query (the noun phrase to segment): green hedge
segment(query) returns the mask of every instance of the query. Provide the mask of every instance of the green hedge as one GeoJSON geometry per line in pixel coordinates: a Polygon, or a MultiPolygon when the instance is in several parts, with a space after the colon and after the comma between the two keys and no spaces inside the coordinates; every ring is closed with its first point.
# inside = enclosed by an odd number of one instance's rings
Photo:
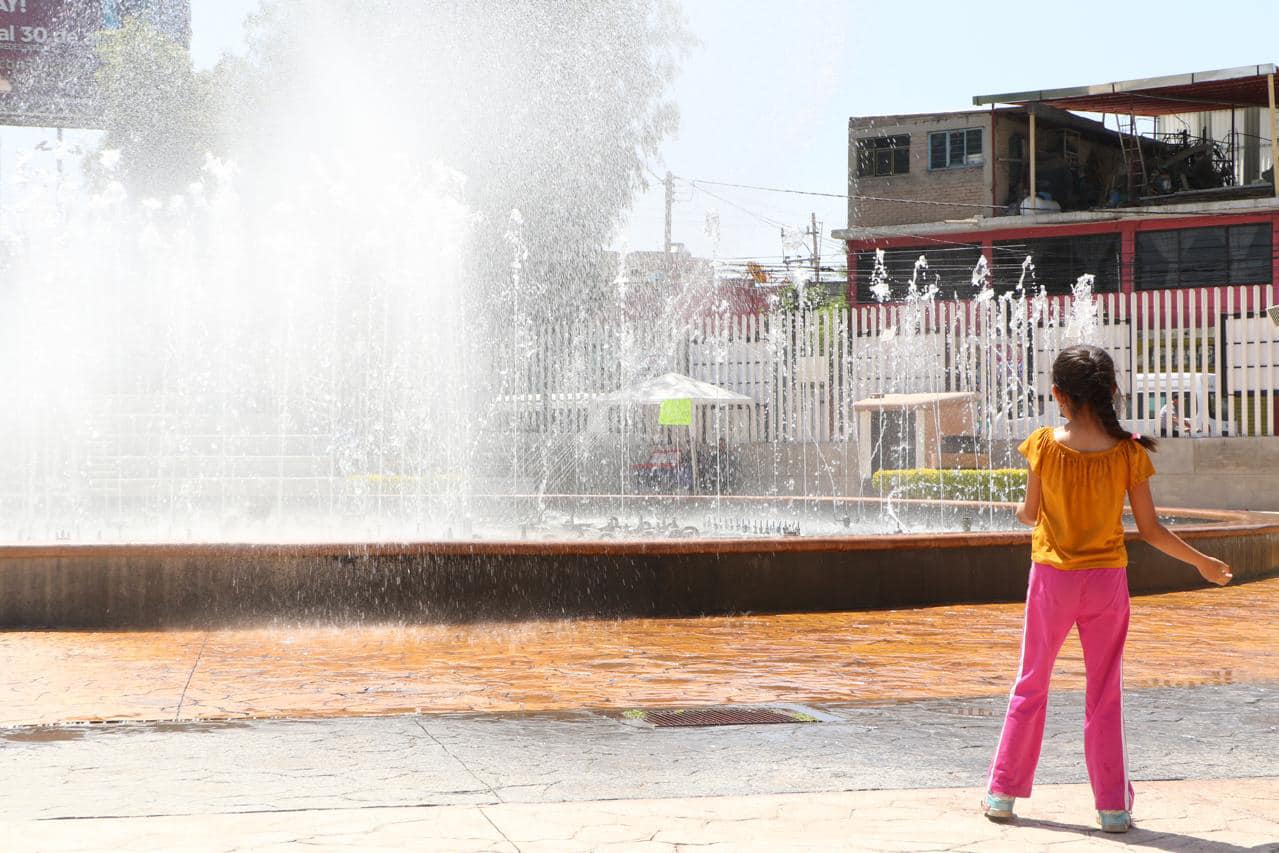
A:
{"type": "Polygon", "coordinates": [[[899,498],[1010,502],[1020,501],[1024,497],[1027,475],[1026,469],[970,470],[909,469],[905,470],[881,470],[874,473],[871,480],[873,494],[891,495],[899,498]]]}

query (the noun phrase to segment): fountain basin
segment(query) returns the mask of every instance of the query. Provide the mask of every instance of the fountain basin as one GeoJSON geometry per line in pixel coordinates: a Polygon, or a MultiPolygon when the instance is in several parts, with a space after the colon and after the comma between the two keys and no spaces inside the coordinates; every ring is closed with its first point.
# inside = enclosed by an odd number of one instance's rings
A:
{"type": "MultiPolygon", "coordinates": [[[[687,534],[684,538],[515,538],[392,542],[51,544],[0,545],[0,628],[185,627],[288,621],[465,621],[552,618],[590,618],[848,610],[1023,599],[1029,564],[1029,529],[867,535],[765,535],[734,538],[687,534]]],[[[1237,582],[1279,574],[1279,518],[1246,512],[1167,509],[1179,534],[1200,549],[1232,564],[1237,582]]],[[[1204,586],[1194,569],[1150,548],[1129,531],[1130,589],[1136,595],[1204,586]]],[[[667,498],[667,504],[701,512],[728,507],[746,515],[760,506],[779,504],[822,515],[878,512],[885,502],[878,499],[667,498]]],[[[893,507],[928,513],[992,513],[991,505],[893,500],[893,507]]],[[[556,496],[561,504],[602,499],[556,496]]],[[[994,512],[1011,513],[1012,505],[995,505],[994,512]]]]}

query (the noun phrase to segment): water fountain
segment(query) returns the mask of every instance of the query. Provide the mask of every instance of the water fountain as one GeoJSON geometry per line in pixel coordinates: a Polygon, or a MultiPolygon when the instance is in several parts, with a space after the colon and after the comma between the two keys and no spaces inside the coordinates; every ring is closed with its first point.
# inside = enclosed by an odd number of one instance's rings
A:
{"type": "MultiPolygon", "coordinates": [[[[497,230],[468,206],[465,175],[419,156],[422,141],[386,120],[395,113],[353,91],[345,119],[374,128],[313,144],[332,118],[330,100],[300,104],[290,151],[272,151],[246,184],[233,163],[210,157],[198,182],[165,197],[131,197],[111,174],[120,160],[113,151],[99,155],[103,179],[91,190],[41,185],[6,205],[5,284],[0,290],[0,364],[0,391],[9,412],[0,430],[0,625],[163,625],[285,618],[429,619],[836,609],[1020,597],[1024,588],[1028,534],[1014,530],[1007,506],[911,501],[893,494],[733,495],[628,493],[626,442],[588,447],[581,431],[557,437],[549,390],[528,394],[525,382],[555,350],[535,347],[572,318],[540,316],[546,284],[528,272],[531,217],[514,210],[497,230]],[[507,278],[481,294],[472,293],[470,255],[486,229],[500,232],[507,278]],[[621,487],[559,495],[548,485],[563,456],[621,487]]],[[[614,418],[597,400],[603,393],[660,371],[687,336],[686,318],[669,308],[619,335],[613,370],[597,377],[578,364],[552,365],[579,378],[591,417],[614,418]]],[[[955,347],[961,353],[1021,346],[1043,311],[1026,287],[996,299],[981,266],[972,296],[990,311],[955,347]]],[[[902,383],[880,391],[908,391],[915,366],[933,356],[917,332],[939,295],[920,259],[901,323],[879,333],[880,358],[902,383]]],[[[1186,533],[1247,571],[1246,550],[1276,547],[1277,529],[1243,513],[1184,513],[1186,533]]],[[[1144,552],[1132,580],[1137,591],[1189,585],[1194,572],[1144,552]]],[[[1015,392],[979,417],[984,438],[1016,431],[1026,400],[1015,392]]],[[[1087,337],[1091,293],[1081,288],[1067,334],[1087,337]]],[[[780,320],[764,345],[783,345],[780,320]]]]}

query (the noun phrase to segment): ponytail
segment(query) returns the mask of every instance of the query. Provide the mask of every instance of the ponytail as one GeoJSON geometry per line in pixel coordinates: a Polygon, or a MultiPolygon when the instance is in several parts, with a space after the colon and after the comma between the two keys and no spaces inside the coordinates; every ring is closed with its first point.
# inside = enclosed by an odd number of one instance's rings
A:
{"type": "Polygon", "coordinates": [[[1119,395],[1115,386],[1107,390],[1099,390],[1086,402],[1108,435],[1119,440],[1134,440],[1148,451],[1156,452],[1158,442],[1152,437],[1128,431],[1120,424],[1116,409],[1116,403],[1119,395]]]}

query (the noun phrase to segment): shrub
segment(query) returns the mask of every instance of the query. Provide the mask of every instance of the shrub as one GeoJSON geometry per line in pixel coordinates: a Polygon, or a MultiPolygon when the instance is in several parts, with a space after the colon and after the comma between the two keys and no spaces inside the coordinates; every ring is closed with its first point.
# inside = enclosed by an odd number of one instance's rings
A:
{"type": "Polygon", "coordinates": [[[936,469],[907,469],[903,470],[882,470],[875,472],[871,479],[872,493],[911,499],[919,499],[1009,502],[1019,501],[1024,497],[1027,477],[1026,469],[1001,469],[985,470],[963,469],[948,470],[936,469]]]}

